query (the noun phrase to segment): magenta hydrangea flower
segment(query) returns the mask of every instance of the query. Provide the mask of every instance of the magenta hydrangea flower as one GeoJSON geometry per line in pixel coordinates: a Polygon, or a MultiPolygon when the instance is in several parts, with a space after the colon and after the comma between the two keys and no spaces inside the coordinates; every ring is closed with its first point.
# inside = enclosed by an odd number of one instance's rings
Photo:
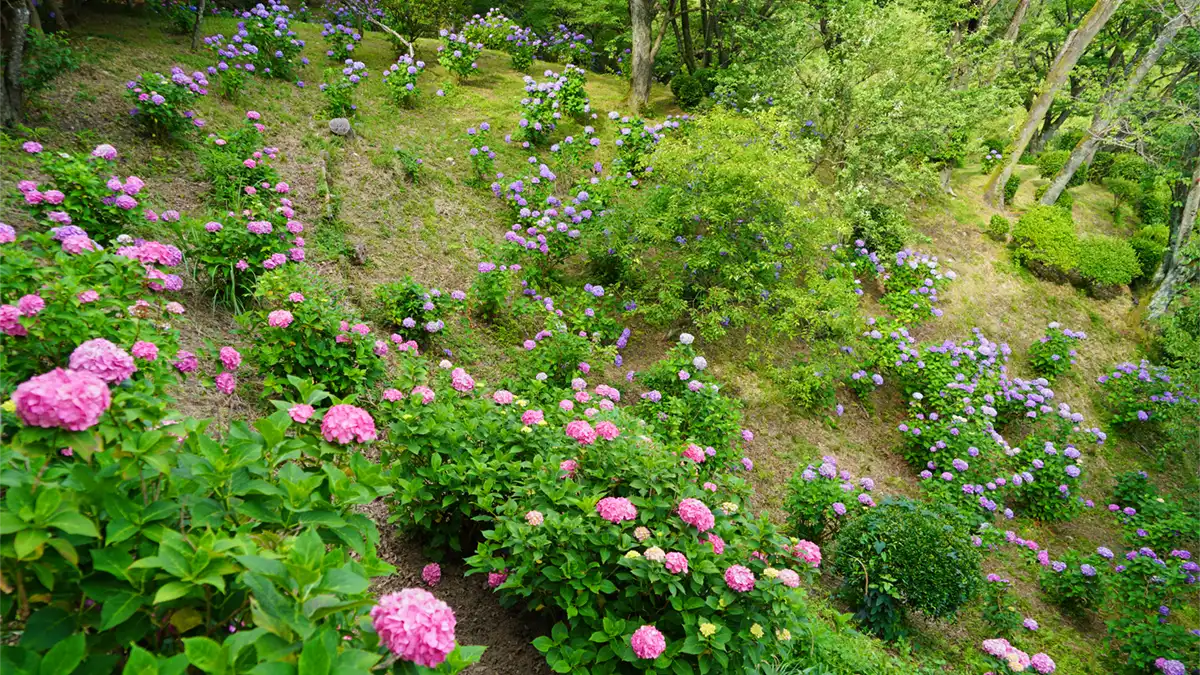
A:
{"type": "Polygon", "coordinates": [[[19,299],[17,305],[18,310],[21,316],[28,317],[37,316],[45,307],[45,302],[39,295],[33,294],[26,294],[19,299]]]}
{"type": "Polygon", "coordinates": [[[291,312],[284,310],[276,310],[269,313],[268,318],[268,326],[275,327],[286,328],[293,322],[294,318],[291,312]]]}
{"type": "Polygon", "coordinates": [[[747,592],[753,589],[755,585],[755,577],[752,571],[744,566],[735,564],[729,567],[725,572],[724,576],[727,586],[731,589],[737,592],[747,592]]]}
{"type": "Polygon", "coordinates": [[[374,420],[367,411],[352,405],[340,404],[332,407],[327,411],[322,422],[321,429],[323,437],[329,442],[345,445],[356,441],[362,443],[375,440],[377,436],[374,420]]]}
{"type": "Polygon", "coordinates": [[[4,223],[0,223],[0,244],[14,243],[16,239],[16,230],[11,226],[4,223]]]}
{"type": "Polygon", "coordinates": [[[230,346],[224,346],[219,351],[219,358],[225,368],[230,371],[236,371],[242,362],[242,356],[237,350],[230,346]]]}
{"type": "Polygon", "coordinates": [[[195,372],[199,367],[199,363],[197,357],[191,352],[184,350],[179,350],[174,365],[177,370],[182,373],[188,373],[195,372]]]}
{"type": "Polygon", "coordinates": [[[80,293],[77,297],[78,301],[82,304],[86,304],[97,301],[100,297],[98,292],[92,289],[90,289],[80,293]]]}
{"type": "Polygon", "coordinates": [[[1035,653],[1030,659],[1030,664],[1034,670],[1043,675],[1055,672],[1056,668],[1055,662],[1046,653],[1035,653]]]}
{"type": "Polygon", "coordinates": [[[566,425],[565,432],[568,437],[577,441],[582,445],[589,445],[594,443],[597,437],[597,433],[588,422],[581,420],[573,420],[566,425]]]}
{"type": "Polygon", "coordinates": [[[107,160],[112,160],[116,158],[118,154],[116,148],[109,144],[100,144],[92,151],[92,156],[95,157],[107,160]]]}
{"type": "Polygon", "coordinates": [[[453,369],[451,375],[451,382],[452,386],[455,390],[463,393],[472,391],[475,387],[475,383],[472,377],[462,368],[458,367],[453,369]]]}
{"type": "Polygon", "coordinates": [[[438,585],[442,577],[442,572],[439,564],[435,562],[426,565],[422,570],[421,576],[423,581],[430,587],[434,587],[438,585]]]}
{"type": "Polygon", "coordinates": [[[543,411],[530,409],[532,410],[526,410],[522,415],[521,420],[524,425],[529,426],[533,426],[545,420],[543,411]]]}
{"type": "Polygon", "coordinates": [[[501,389],[494,392],[492,397],[496,404],[507,405],[512,404],[515,399],[514,395],[509,391],[501,389]]]}
{"type": "Polygon", "coordinates": [[[784,585],[791,588],[797,588],[800,584],[800,578],[797,572],[790,569],[780,570],[776,578],[784,585]]]}
{"type": "Polygon", "coordinates": [[[559,468],[566,478],[573,478],[578,469],[578,462],[573,459],[562,460],[559,466],[559,468]]]}
{"type": "Polygon", "coordinates": [[[129,378],[137,369],[132,357],[114,344],[102,338],[98,338],[81,343],[70,355],[69,365],[72,370],[89,372],[98,376],[107,383],[119,383],[129,378]]]}
{"type": "Polygon", "coordinates": [[[315,412],[313,406],[306,404],[295,404],[287,411],[292,420],[303,425],[312,417],[315,412]]]}
{"type": "Polygon", "coordinates": [[[369,612],[381,642],[394,654],[402,659],[427,668],[437,668],[455,648],[455,633],[456,619],[450,607],[423,589],[409,588],[396,593],[384,595],[369,612]]]}
{"type": "Polygon", "coordinates": [[[610,441],[618,437],[620,431],[616,424],[610,421],[605,420],[597,423],[595,427],[596,434],[601,438],[610,441]]]}
{"type": "Polygon", "coordinates": [[[640,659],[656,659],[665,649],[666,643],[663,634],[652,625],[643,625],[632,634],[630,642],[634,654],[640,659]]]}
{"type": "Polygon", "coordinates": [[[154,343],[146,341],[136,341],[131,349],[133,357],[147,361],[155,361],[158,356],[158,347],[154,343]]]}
{"type": "Polygon", "coordinates": [[[435,392],[427,386],[419,385],[414,387],[410,395],[411,396],[419,395],[421,398],[421,402],[423,405],[427,405],[431,403],[435,400],[435,392]]]}
{"type": "Polygon", "coordinates": [[[714,533],[710,532],[705,540],[701,540],[705,543],[711,544],[714,554],[718,555],[722,555],[725,549],[725,543],[722,538],[714,533]]]}
{"type": "Polygon", "coordinates": [[[684,522],[697,528],[698,531],[702,533],[711,529],[715,524],[715,518],[710,510],[704,503],[697,499],[691,498],[687,498],[681,501],[677,509],[680,517],[684,522]]]}
{"type": "Polygon", "coordinates": [[[684,457],[698,464],[704,462],[706,458],[704,450],[699,446],[695,444],[688,444],[688,445],[683,452],[684,457]]]}
{"type": "Polygon", "coordinates": [[[215,377],[214,382],[216,389],[223,394],[229,395],[233,393],[236,389],[237,382],[235,377],[230,372],[222,372],[215,377]]]}
{"type": "Polygon", "coordinates": [[[111,394],[105,381],[93,373],[56,368],[52,371],[34,377],[19,385],[11,396],[16,413],[25,425],[47,428],[59,428],[71,431],[83,431],[95,425],[111,403],[111,394]]]}
{"type": "Polygon", "coordinates": [[[403,398],[403,394],[400,390],[393,388],[387,388],[382,393],[382,398],[387,401],[392,402],[398,401],[403,398]]]}
{"type": "Polygon", "coordinates": [[[801,559],[811,566],[815,568],[820,566],[822,559],[822,554],[819,546],[812,542],[805,540],[800,540],[792,550],[795,557],[801,559]]]}
{"type": "Polygon", "coordinates": [[[597,502],[596,509],[597,513],[603,518],[615,524],[628,520],[633,520],[637,515],[637,509],[628,499],[621,497],[605,497],[597,502]]]}
{"type": "Polygon", "coordinates": [[[667,570],[675,574],[686,574],[689,568],[687,558],[681,553],[672,551],[667,553],[665,559],[664,564],[667,570]]]}
{"type": "Polygon", "coordinates": [[[544,521],[544,516],[540,511],[532,510],[525,513],[525,519],[528,524],[535,527],[542,525],[544,521]]]}
{"type": "Polygon", "coordinates": [[[508,570],[506,569],[500,572],[492,572],[488,574],[487,582],[489,589],[494,589],[498,587],[506,581],[508,576],[508,570]]]}

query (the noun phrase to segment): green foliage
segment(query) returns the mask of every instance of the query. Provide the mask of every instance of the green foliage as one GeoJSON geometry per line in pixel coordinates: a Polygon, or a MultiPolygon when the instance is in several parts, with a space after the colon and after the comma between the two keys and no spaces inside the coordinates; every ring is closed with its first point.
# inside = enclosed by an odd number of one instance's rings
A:
{"type": "Polygon", "coordinates": [[[999,214],[993,214],[987,226],[987,234],[994,240],[1003,242],[1007,240],[1011,226],[1009,219],[999,214]]]}
{"type": "Polygon", "coordinates": [[[371,339],[368,327],[346,310],[327,282],[309,266],[288,266],[264,273],[258,280],[255,290],[256,308],[237,317],[249,341],[255,345],[252,360],[263,378],[262,387],[266,396],[285,390],[291,377],[305,378],[336,395],[345,396],[362,392],[383,378],[387,352],[379,348],[386,340],[371,339]],[[272,315],[278,312],[289,312],[293,320],[286,325],[272,325],[272,315]]]}
{"type": "Polygon", "coordinates": [[[982,618],[994,632],[996,636],[1011,637],[1022,628],[1023,616],[1014,606],[1017,601],[1011,592],[1010,582],[990,574],[983,588],[983,597],[982,618]]]}
{"type": "Polygon", "coordinates": [[[1125,568],[1121,573],[1110,575],[1112,584],[1110,592],[1119,615],[1106,623],[1120,659],[1139,671],[1150,672],[1158,658],[1188,660],[1195,652],[1195,638],[1179,620],[1180,611],[1194,599],[1190,580],[1194,580],[1193,573],[1183,569],[1189,562],[1174,556],[1154,556],[1138,552],[1124,562],[1125,568]],[[1164,616],[1161,608],[1166,608],[1168,616],[1164,616]]]}
{"type": "Polygon", "coordinates": [[[1013,229],[1013,241],[1017,245],[1016,256],[1019,262],[1026,264],[1033,263],[1046,266],[1052,270],[1064,274],[1078,266],[1080,247],[1073,220],[1068,212],[1056,206],[1050,207],[1037,205],[1020,217],[1013,229]]]}
{"type": "Polygon", "coordinates": [[[1167,226],[1170,221],[1170,212],[1173,199],[1170,182],[1165,176],[1158,174],[1152,174],[1148,180],[1144,179],[1141,187],[1140,200],[1137,205],[1140,218],[1143,226],[1167,226]]]}
{"type": "Polygon", "coordinates": [[[1105,174],[1107,178],[1119,178],[1136,182],[1140,182],[1147,169],[1146,161],[1139,155],[1135,153],[1123,152],[1114,155],[1105,174]]]}
{"type": "Polygon", "coordinates": [[[21,86],[27,95],[33,94],[43,90],[59,75],[76,69],[80,66],[75,51],[71,48],[65,35],[53,33],[46,33],[29,28],[26,34],[24,61],[21,71],[21,86]]]}
{"type": "Polygon", "coordinates": [[[912,235],[911,227],[902,213],[897,209],[881,204],[872,204],[858,211],[852,219],[854,229],[853,236],[864,241],[867,248],[877,251],[885,256],[890,256],[901,250],[912,235]]]}
{"type": "Polygon", "coordinates": [[[440,64],[460,81],[474,74],[478,69],[477,60],[482,52],[482,45],[468,41],[466,37],[447,32],[442,29],[442,43],[438,49],[438,60],[440,64]]]}
{"type": "Polygon", "coordinates": [[[56,216],[52,219],[50,214],[58,212],[66,214],[69,223],[86,231],[89,237],[102,244],[107,244],[123,233],[131,233],[146,220],[144,208],[138,197],[145,201],[146,195],[141,194],[146,182],[136,176],[129,176],[123,181],[113,176],[116,169],[113,160],[103,158],[105,146],[98,146],[91,154],[41,151],[38,155],[41,173],[48,177],[47,183],[31,181],[32,186],[18,187],[24,195],[23,206],[31,218],[41,226],[54,227],[62,224],[62,216],[56,216]],[[61,202],[54,193],[62,193],[61,202]]]}
{"type": "Polygon", "coordinates": [[[901,621],[906,611],[918,611],[933,617],[951,616],[978,593],[980,554],[970,543],[968,521],[955,509],[947,505],[927,505],[903,499],[887,499],[843,527],[838,535],[834,569],[843,577],[845,594],[857,605],[856,619],[888,640],[899,634],[901,621]]]}
{"type": "MultiPolygon", "coordinates": [[[[1063,149],[1042,152],[1037,159],[1037,165],[1040,177],[1054,179],[1066,164],[1072,151],[1063,149]]],[[[1084,183],[1087,178],[1088,169],[1087,165],[1080,165],[1067,184],[1067,188],[1075,187],[1084,183]]]]}
{"type": "Polygon", "coordinates": [[[740,402],[721,393],[719,385],[710,373],[706,373],[707,361],[688,344],[680,342],[652,367],[638,376],[641,384],[649,390],[641,398],[635,409],[649,423],[652,434],[663,443],[686,442],[714,448],[714,454],[705,465],[727,466],[736,462],[740,456],[736,446],[741,421],[740,402]]]}
{"type": "Polygon", "coordinates": [[[1171,230],[1165,225],[1152,225],[1141,228],[1129,242],[1133,248],[1137,257],[1140,269],[1139,278],[1147,279],[1151,278],[1161,262],[1167,246],[1171,230]]]}
{"type": "Polygon", "coordinates": [[[394,64],[383,72],[383,82],[393,103],[399,107],[413,107],[419,94],[417,87],[417,81],[425,67],[424,62],[419,60],[415,61],[406,54],[402,54],[394,64]]]}
{"type": "Polygon", "coordinates": [[[215,202],[235,211],[255,205],[257,190],[267,190],[261,186],[265,183],[273,187],[280,183],[279,174],[271,164],[277,157],[278,150],[264,145],[264,128],[259,120],[263,117],[257,111],[249,111],[241,128],[229,134],[210,134],[205,140],[197,155],[210,187],[210,194],[215,202]]]}
{"type": "Polygon", "coordinates": [[[1104,179],[1108,177],[1114,163],[1119,153],[1103,151],[1097,151],[1094,155],[1089,170],[1088,180],[1093,183],[1099,184],[1103,184],[1104,179]]]}
{"type": "Polygon", "coordinates": [[[703,85],[694,77],[682,71],[670,81],[670,88],[680,106],[686,110],[690,110],[696,107],[704,98],[703,85]]]}
{"type": "Polygon", "coordinates": [[[177,35],[191,35],[194,29],[198,13],[196,7],[183,1],[173,1],[169,0],[154,8],[165,20],[167,32],[177,35]]]}
{"type": "Polygon", "coordinates": [[[1085,131],[1081,129],[1069,129],[1067,130],[1060,130],[1054,137],[1051,143],[1052,147],[1056,150],[1063,151],[1071,151],[1079,142],[1084,137],[1085,131]]]}
{"type": "Polygon", "coordinates": [[[1013,173],[1005,183],[1004,190],[1005,203],[1011,203],[1020,187],[1021,181],[1020,177],[1013,173]]]}
{"type": "Polygon", "coordinates": [[[1157,346],[1166,361],[1189,371],[1200,371],[1200,286],[1192,285],[1173,301],[1170,310],[1159,322],[1160,332],[1157,341],[1157,346]]]}
{"type": "MultiPolygon", "coordinates": [[[[811,464],[794,472],[788,484],[783,509],[787,515],[787,534],[820,544],[828,538],[834,537],[842,526],[869,508],[863,501],[872,501],[854,499],[853,489],[847,489],[846,485],[853,486],[846,477],[839,475],[835,458],[825,456],[818,467],[811,464]]],[[[873,479],[865,478],[859,482],[864,494],[875,486],[873,479]]]]}
{"type": "Polygon", "coordinates": [[[1127,240],[1103,235],[1093,235],[1080,240],[1078,250],[1078,269],[1085,281],[1096,287],[1125,286],[1140,274],[1141,268],[1133,248],[1127,240]]]}
{"type": "Polygon", "coordinates": [[[142,125],[143,129],[153,137],[170,140],[178,140],[203,124],[192,108],[198,98],[204,94],[208,85],[207,79],[199,71],[188,76],[181,68],[175,67],[170,78],[158,72],[142,74],[124,90],[125,96],[132,106],[134,120],[142,125]]]}
{"type": "Polygon", "coordinates": [[[1112,193],[1114,198],[1113,207],[1113,212],[1116,213],[1122,204],[1136,204],[1140,202],[1141,194],[1141,185],[1136,181],[1119,177],[1110,177],[1104,180],[1105,187],[1112,193]]]}
{"type": "Polygon", "coordinates": [[[1039,583],[1044,593],[1054,602],[1067,612],[1078,614],[1099,608],[1105,599],[1108,565],[1106,560],[1096,553],[1085,556],[1081,556],[1074,551],[1068,550],[1062,560],[1057,560],[1042,569],[1039,576],[1039,583]]]}
{"type": "Polygon", "coordinates": [[[354,92],[357,88],[362,78],[366,77],[367,72],[362,62],[354,62],[343,68],[329,68],[325,70],[324,77],[325,81],[321,85],[321,89],[325,102],[325,111],[332,118],[353,116],[357,109],[354,99],[354,92]]]}
{"type": "Polygon", "coordinates": [[[700,85],[704,97],[710,96],[714,91],[718,83],[717,78],[717,70],[713,68],[697,68],[692,76],[700,85]]]}
{"type": "Polygon", "coordinates": [[[826,367],[811,363],[806,358],[799,358],[787,368],[779,369],[773,378],[779,386],[783,394],[802,411],[811,412],[831,409],[836,403],[836,395],[833,378],[826,367]]]}
{"type": "Polygon", "coordinates": [[[1068,371],[1075,362],[1076,351],[1075,345],[1087,336],[1082,332],[1064,328],[1057,322],[1052,322],[1044,336],[1030,346],[1029,351],[1030,362],[1035,373],[1050,380],[1068,371]]]}
{"type": "Polygon", "coordinates": [[[1181,501],[1170,495],[1161,494],[1144,471],[1130,471],[1118,475],[1111,501],[1123,509],[1113,513],[1121,523],[1127,545],[1133,548],[1149,547],[1154,550],[1167,551],[1192,548],[1195,540],[1195,533],[1192,524],[1199,515],[1197,505],[1189,500],[1181,501]],[[1124,508],[1132,508],[1134,512],[1130,515],[1124,508]]]}
{"type": "MultiPolygon", "coordinates": [[[[1069,190],[1064,189],[1061,193],[1053,206],[1061,209],[1069,214],[1073,212],[1074,196],[1069,190]]],[[[1041,199],[1049,188],[1049,184],[1036,187],[1034,197],[1035,201],[1040,203],[1041,199]]]]}

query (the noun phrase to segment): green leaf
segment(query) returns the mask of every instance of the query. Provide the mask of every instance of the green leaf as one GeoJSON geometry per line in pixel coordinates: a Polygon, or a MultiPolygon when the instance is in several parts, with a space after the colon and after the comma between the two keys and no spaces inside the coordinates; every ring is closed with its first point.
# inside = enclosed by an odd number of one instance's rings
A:
{"type": "Polygon", "coordinates": [[[322,580],[320,588],[329,591],[346,595],[355,595],[365,592],[369,586],[369,581],[364,577],[345,568],[335,568],[326,572],[322,580]]]}
{"type": "Polygon", "coordinates": [[[119,592],[107,600],[102,606],[100,631],[107,631],[119,625],[130,618],[138,609],[144,605],[144,600],[142,596],[126,592],[119,592]]]}
{"type": "Polygon", "coordinates": [[[57,607],[47,606],[33,613],[26,622],[25,630],[19,642],[19,646],[35,651],[43,651],[49,649],[66,638],[73,632],[75,627],[73,617],[65,611],[57,607]]]}
{"type": "Polygon", "coordinates": [[[0,535],[14,534],[29,527],[18,515],[10,511],[0,511],[0,535]]]}
{"type": "Polygon", "coordinates": [[[196,637],[183,639],[186,656],[191,664],[206,673],[225,673],[225,660],[222,647],[216,642],[206,637],[196,637]]]}
{"type": "Polygon", "coordinates": [[[129,657],[123,670],[121,675],[158,675],[159,670],[157,660],[151,653],[136,645],[134,645],[131,650],[129,657]]]}
{"type": "Polygon", "coordinates": [[[298,665],[298,675],[328,675],[332,665],[337,646],[337,637],[331,629],[324,629],[313,639],[309,639],[304,642],[298,665]]]}
{"type": "Polygon", "coordinates": [[[100,534],[93,522],[78,512],[72,512],[65,511],[57,513],[49,522],[48,525],[63,531],[69,534],[98,538],[100,534]]]}
{"type": "Polygon", "coordinates": [[[18,559],[25,560],[39,557],[31,555],[40,550],[43,545],[50,539],[50,535],[44,530],[24,530],[17,533],[14,543],[15,551],[18,559]]]}
{"type": "Polygon", "coordinates": [[[545,653],[549,650],[554,647],[554,642],[550,637],[544,636],[539,636],[532,641],[532,645],[541,653],[545,653]]]}
{"type": "Polygon", "coordinates": [[[86,643],[85,636],[81,633],[77,633],[64,640],[59,642],[43,657],[40,670],[41,675],[68,675],[76,669],[82,661],[86,653],[86,643]]]}
{"type": "Polygon", "coordinates": [[[159,588],[154,599],[153,604],[159,604],[180,598],[187,594],[193,587],[192,583],[177,581],[172,581],[159,588]]]}
{"type": "Polygon", "coordinates": [[[158,664],[159,668],[159,675],[185,675],[189,664],[188,657],[184,654],[177,654],[169,658],[159,658],[158,664]]]}

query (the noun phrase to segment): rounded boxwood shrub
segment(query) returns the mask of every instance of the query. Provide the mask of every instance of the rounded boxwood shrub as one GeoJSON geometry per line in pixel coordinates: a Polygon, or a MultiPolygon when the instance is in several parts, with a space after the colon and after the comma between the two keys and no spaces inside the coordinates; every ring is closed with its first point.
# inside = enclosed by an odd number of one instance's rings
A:
{"type": "Polygon", "coordinates": [[[1013,239],[1017,246],[1017,258],[1036,272],[1059,281],[1066,281],[1066,275],[1078,265],[1079,243],[1070,214],[1062,208],[1038,205],[1024,214],[1013,227],[1013,239]]]}
{"type": "Polygon", "coordinates": [[[1021,183],[1020,177],[1013,173],[1007,181],[1004,188],[1005,203],[1011,203],[1015,196],[1021,183]]]}
{"type": "Polygon", "coordinates": [[[1129,242],[1123,239],[1101,235],[1095,235],[1079,241],[1077,262],[1079,273],[1094,292],[1104,292],[1129,283],[1139,274],[1141,269],[1136,252],[1129,242]]]}
{"type": "Polygon", "coordinates": [[[987,228],[987,234],[994,239],[998,241],[1005,241],[1009,233],[1011,226],[1009,219],[999,214],[994,214],[989,221],[987,228]]]}
{"type": "Polygon", "coordinates": [[[1135,153],[1126,153],[1117,153],[1113,158],[1107,172],[1106,177],[1116,177],[1139,182],[1146,169],[1146,163],[1144,159],[1135,153]]]}
{"type": "Polygon", "coordinates": [[[692,75],[700,84],[705,96],[709,95],[714,91],[717,84],[716,76],[718,70],[711,68],[698,68],[692,75]]]}
{"type": "Polygon", "coordinates": [[[1170,230],[1166,225],[1152,225],[1141,229],[1129,242],[1133,248],[1138,260],[1140,268],[1139,278],[1150,278],[1161,261],[1169,240],[1170,230]]]}
{"type": "Polygon", "coordinates": [[[843,578],[845,595],[853,596],[857,604],[856,618],[873,631],[888,639],[898,636],[905,611],[918,611],[935,618],[950,616],[976,595],[980,580],[980,554],[970,541],[970,523],[955,507],[945,504],[937,505],[889,498],[843,527],[837,538],[834,568],[843,578]]]}
{"type": "Polygon", "coordinates": [[[704,98],[703,88],[699,81],[694,77],[685,73],[681,73],[672,78],[670,85],[671,91],[683,109],[691,109],[698,105],[704,98]]]}
{"type": "Polygon", "coordinates": [[[1117,153],[1102,151],[1097,151],[1094,156],[1089,168],[1088,181],[1098,184],[1102,184],[1104,178],[1108,177],[1110,171],[1116,157],[1117,153]]]}
{"type": "Polygon", "coordinates": [[[1169,222],[1170,209],[1173,197],[1169,181],[1163,176],[1157,175],[1142,183],[1140,199],[1136,206],[1143,225],[1152,225],[1165,224],[1169,222]]]}
{"type": "Polygon", "coordinates": [[[1060,131],[1054,138],[1052,144],[1055,150],[1065,150],[1069,151],[1074,148],[1083,137],[1085,131],[1081,130],[1070,130],[1060,131]]]}

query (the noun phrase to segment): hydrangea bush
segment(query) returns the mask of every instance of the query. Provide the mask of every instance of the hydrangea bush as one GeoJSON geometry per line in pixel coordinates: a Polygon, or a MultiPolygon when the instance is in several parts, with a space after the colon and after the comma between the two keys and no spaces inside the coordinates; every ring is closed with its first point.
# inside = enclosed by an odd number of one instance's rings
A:
{"type": "Polygon", "coordinates": [[[1087,337],[1083,331],[1075,331],[1063,327],[1057,322],[1051,322],[1045,335],[1030,346],[1028,354],[1034,370],[1037,374],[1050,380],[1068,371],[1075,362],[1077,343],[1087,337]]]}
{"type": "Polygon", "coordinates": [[[403,54],[396,60],[398,61],[383,71],[383,82],[393,103],[401,107],[413,107],[419,94],[417,87],[417,80],[425,68],[425,61],[415,60],[407,54],[403,54]]]}
{"type": "Polygon", "coordinates": [[[466,306],[466,293],[457,290],[445,293],[436,288],[428,289],[407,275],[403,280],[375,286],[374,294],[384,320],[398,331],[421,344],[427,345],[433,336],[446,329],[446,319],[463,316],[466,306]]]}
{"type": "Polygon", "coordinates": [[[154,138],[179,139],[191,130],[205,126],[193,108],[197,99],[207,94],[208,81],[205,75],[198,71],[189,75],[181,67],[174,67],[169,77],[157,72],[144,74],[126,84],[125,95],[132,105],[130,114],[154,138]]]}
{"type": "Polygon", "coordinates": [[[354,93],[361,81],[369,76],[369,72],[363,62],[346,59],[341,69],[331,68],[325,71],[325,81],[320,85],[325,101],[325,110],[332,117],[350,117],[357,111],[357,106],[354,102],[354,93]]]}
{"type": "Polygon", "coordinates": [[[483,46],[476,42],[470,42],[465,36],[452,33],[445,29],[439,31],[442,43],[438,48],[438,57],[439,63],[458,79],[463,80],[475,73],[478,69],[477,60],[482,51],[483,46]]]}
{"type": "Polygon", "coordinates": [[[334,61],[341,63],[349,59],[353,61],[357,55],[355,49],[361,43],[362,35],[356,28],[339,23],[333,24],[326,22],[323,26],[321,34],[325,40],[327,48],[325,55],[334,61]]]}
{"type": "Polygon", "coordinates": [[[231,133],[222,134],[210,133],[198,154],[214,201],[235,211],[240,211],[245,206],[252,205],[259,190],[272,190],[285,194],[291,190],[281,179],[272,163],[279,158],[279,149],[265,144],[265,127],[262,114],[254,110],[247,110],[243,125],[231,133]],[[253,187],[254,191],[246,191],[247,186],[253,187]]]}

